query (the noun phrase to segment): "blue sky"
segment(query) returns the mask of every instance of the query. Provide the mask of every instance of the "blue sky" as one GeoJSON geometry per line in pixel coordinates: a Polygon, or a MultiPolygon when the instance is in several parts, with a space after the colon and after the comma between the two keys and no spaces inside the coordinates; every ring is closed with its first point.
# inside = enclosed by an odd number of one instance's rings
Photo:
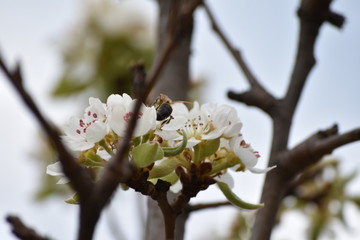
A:
{"type": "MultiPolygon", "coordinates": [[[[317,65],[313,70],[305,87],[294,121],[290,142],[291,147],[316,131],[338,122],[341,133],[360,126],[360,80],[359,56],[360,52],[360,16],[358,12],[360,2],[339,0],[333,4],[333,9],[345,15],[347,19],[343,29],[339,30],[327,24],[323,26],[316,47],[317,65]]],[[[81,16],[83,7],[80,0],[47,1],[3,0],[0,4],[0,52],[10,64],[19,59],[22,63],[26,86],[42,109],[52,121],[61,124],[80,108],[69,101],[61,102],[51,100],[48,95],[50,89],[61,70],[58,45],[72,24],[81,16]]],[[[0,209],[0,219],[9,213],[19,214],[23,219],[41,232],[60,239],[72,239],[76,228],[76,209],[72,206],[65,205],[60,198],[55,198],[43,204],[35,203],[31,195],[39,182],[39,172],[43,171],[29,155],[36,145],[38,126],[2,74],[0,74],[0,112],[2,112],[0,145],[3,152],[2,156],[3,165],[0,169],[0,190],[2,194],[0,209]]],[[[276,96],[282,96],[286,90],[293,62],[297,40],[298,24],[295,12],[299,1],[255,1],[213,0],[208,3],[227,35],[234,44],[241,49],[246,60],[260,81],[276,96]]],[[[196,12],[196,22],[193,47],[192,69],[194,78],[205,77],[208,82],[203,100],[230,104],[236,108],[244,124],[243,131],[245,137],[262,155],[259,166],[264,167],[268,155],[271,130],[271,124],[269,118],[256,109],[232,102],[226,99],[226,91],[230,89],[245,90],[248,86],[242,74],[216,36],[212,32],[203,10],[196,12]]],[[[236,211],[232,208],[223,208],[194,214],[188,222],[187,239],[206,239],[209,229],[221,235],[227,230],[236,211]]],[[[258,202],[263,176],[246,173],[238,177],[235,191],[246,200],[258,202]],[[253,184],[241,184],[249,181],[253,184]]],[[[293,214],[285,217],[284,223],[275,231],[274,239],[303,239],[300,234],[305,226],[302,215],[293,214]],[[298,220],[296,228],[285,223],[298,220]],[[290,226],[298,234],[287,235],[290,226]]],[[[360,142],[336,150],[334,154],[342,159],[341,168],[345,174],[360,169],[359,155],[360,151],[360,142]]],[[[134,212],[140,210],[130,204],[136,199],[135,194],[124,194],[120,193],[114,208],[122,223],[132,222],[134,226],[138,222],[134,212]],[[124,205],[129,206],[124,213],[124,205]]],[[[198,195],[194,202],[214,201],[223,199],[222,195],[215,187],[198,195]]],[[[144,9],[150,21],[155,21],[156,9],[153,1],[133,1],[144,9]]],[[[97,232],[99,238],[108,234],[107,218],[109,214],[105,214],[97,232]]],[[[350,205],[346,213],[355,223],[359,221],[360,212],[350,205]]],[[[0,233],[3,239],[12,239],[8,226],[3,221],[0,233]]],[[[353,235],[343,231],[335,224],[334,229],[340,229],[342,239],[353,239],[353,235]]],[[[358,193],[359,177],[348,191],[358,193]]],[[[131,231],[126,233],[129,239],[137,239],[138,235],[131,231]]],[[[360,234],[360,229],[354,229],[353,234],[360,234]]]]}

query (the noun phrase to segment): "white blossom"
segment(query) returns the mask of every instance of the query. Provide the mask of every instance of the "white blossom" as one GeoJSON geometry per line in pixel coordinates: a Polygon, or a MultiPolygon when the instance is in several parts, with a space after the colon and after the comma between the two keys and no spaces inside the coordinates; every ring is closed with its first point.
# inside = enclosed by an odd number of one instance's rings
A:
{"type": "Polygon", "coordinates": [[[250,145],[244,141],[241,135],[240,135],[231,139],[229,144],[232,150],[244,165],[245,165],[246,169],[247,169],[254,173],[265,173],[276,167],[276,166],[271,167],[264,169],[254,168],[257,163],[260,156],[258,152],[253,149],[250,145]]]}
{"type": "Polygon", "coordinates": [[[60,178],[57,183],[58,184],[65,184],[69,182],[68,177],[67,179],[62,171],[61,163],[58,161],[54,163],[47,166],[46,171],[47,174],[53,176],[60,177],[60,178]]]}
{"type": "MultiPolygon", "coordinates": [[[[127,129],[128,124],[131,118],[134,117],[132,112],[136,101],[132,99],[129,95],[125,94],[121,95],[113,94],[108,97],[107,102],[107,121],[111,129],[118,135],[122,137],[125,133],[127,129]]],[[[156,112],[155,107],[148,107],[143,104],[139,112],[136,117],[137,121],[136,127],[133,134],[135,137],[143,135],[147,133],[150,129],[155,129],[156,125],[156,112]]]]}
{"type": "Polygon", "coordinates": [[[204,140],[209,140],[221,137],[230,138],[234,136],[240,132],[242,124],[235,111],[232,107],[224,105],[219,105],[211,103],[204,104],[200,107],[198,102],[194,102],[193,108],[189,111],[183,103],[179,103],[172,105],[173,109],[172,118],[168,124],[164,124],[156,133],[163,138],[167,140],[179,140],[183,138],[176,130],[184,130],[188,138],[187,147],[192,147],[204,140]]]}
{"type": "Polygon", "coordinates": [[[105,122],[106,114],[105,105],[101,103],[100,99],[93,98],[89,98],[89,102],[90,106],[85,109],[84,117],[80,119],[81,118],[75,117],[71,117],[65,125],[64,127],[64,131],[66,135],[63,138],[67,144],[72,150],[79,151],[83,151],[92,148],[95,144],[97,142],[104,138],[107,133],[107,128],[105,122]]]}

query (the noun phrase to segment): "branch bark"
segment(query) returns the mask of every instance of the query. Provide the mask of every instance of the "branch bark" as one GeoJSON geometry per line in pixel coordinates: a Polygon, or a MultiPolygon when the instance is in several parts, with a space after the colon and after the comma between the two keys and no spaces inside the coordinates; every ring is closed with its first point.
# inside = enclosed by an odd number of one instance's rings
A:
{"type": "Polygon", "coordinates": [[[12,227],[12,231],[16,237],[17,236],[19,239],[26,240],[49,240],[49,238],[41,236],[37,233],[36,232],[34,229],[30,228],[24,224],[20,218],[16,216],[7,216],[6,220],[10,223],[12,227]]]}
{"type": "Polygon", "coordinates": [[[29,109],[39,123],[42,128],[45,132],[49,140],[52,144],[58,154],[58,158],[62,165],[64,174],[71,180],[73,188],[78,192],[81,199],[85,199],[89,194],[92,188],[92,183],[91,178],[87,171],[79,164],[75,160],[74,158],[67,149],[62,142],[60,138],[60,134],[59,130],[48,121],[44,116],[32,98],[26,90],[23,85],[23,78],[19,62],[13,70],[12,70],[7,66],[0,55],[0,67],[3,72],[7,78],[14,87],[19,94],[24,103],[29,109]]]}
{"type": "MultiPolygon", "coordinates": [[[[298,16],[300,20],[300,27],[299,40],[296,58],[289,85],[287,92],[284,98],[279,100],[273,115],[272,114],[273,126],[273,135],[269,166],[278,165],[278,167],[267,174],[265,181],[261,202],[265,202],[265,207],[258,212],[253,230],[251,240],[259,240],[270,239],[271,234],[277,212],[283,198],[287,191],[288,185],[301,171],[318,161],[325,154],[340,146],[346,136],[354,134],[346,134],[340,138],[331,135],[337,133],[337,128],[334,127],[324,132],[331,133],[330,137],[326,137],[321,140],[317,134],[298,146],[291,150],[287,150],[288,145],[289,135],[293,117],[305,84],[310,73],[315,64],[314,50],[316,41],[320,28],[325,21],[329,21],[329,17],[331,0],[302,0],[298,12],[298,16]],[[331,144],[326,148],[325,144],[331,144]]],[[[343,18],[338,17],[337,26],[341,27],[342,23],[340,23],[343,18]]]]}
{"type": "MultiPolygon", "coordinates": [[[[159,76],[159,81],[151,93],[152,102],[161,92],[167,95],[174,100],[183,100],[187,99],[187,93],[190,85],[189,78],[189,60],[191,52],[190,48],[191,44],[193,24],[192,14],[201,1],[177,0],[158,0],[160,13],[158,27],[158,47],[155,57],[155,62],[157,62],[164,44],[169,37],[173,38],[177,42],[177,46],[172,53],[171,57],[167,61],[163,71],[159,76]],[[190,9],[188,14],[179,18],[184,8],[190,9]]],[[[162,214],[157,202],[149,198],[148,201],[148,213],[145,240],[153,240],[164,239],[165,226],[162,214]]],[[[183,239],[185,228],[185,222],[188,216],[184,214],[177,217],[176,224],[175,239],[183,239]]],[[[169,202],[175,198],[175,194],[169,193],[168,196],[169,202]]]]}

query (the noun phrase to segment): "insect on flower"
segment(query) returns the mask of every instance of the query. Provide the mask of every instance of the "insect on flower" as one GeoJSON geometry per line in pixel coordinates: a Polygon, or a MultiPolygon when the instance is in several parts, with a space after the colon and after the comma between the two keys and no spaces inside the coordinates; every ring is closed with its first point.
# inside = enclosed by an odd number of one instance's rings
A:
{"type": "Polygon", "coordinates": [[[155,107],[157,114],[157,121],[161,121],[166,119],[170,117],[173,110],[171,106],[171,104],[177,103],[180,102],[186,102],[184,101],[172,101],[168,96],[164,94],[160,94],[159,97],[157,97],[153,104],[155,107]]]}
{"type": "Polygon", "coordinates": [[[172,103],[172,101],[168,96],[164,94],[160,94],[159,97],[156,98],[153,105],[154,105],[156,110],[157,116],[156,120],[159,121],[165,120],[166,119],[171,116],[172,110],[172,108],[170,104],[172,103]]]}

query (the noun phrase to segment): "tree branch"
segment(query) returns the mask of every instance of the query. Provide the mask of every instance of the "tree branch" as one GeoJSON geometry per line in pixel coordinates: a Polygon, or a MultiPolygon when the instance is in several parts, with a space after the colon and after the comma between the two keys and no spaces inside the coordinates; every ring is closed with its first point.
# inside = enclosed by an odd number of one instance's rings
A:
{"type": "Polygon", "coordinates": [[[346,133],[338,134],[338,129],[336,125],[335,125],[330,128],[323,131],[320,131],[310,137],[292,149],[283,153],[279,153],[278,159],[279,166],[287,170],[288,173],[294,176],[310,166],[318,162],[324,155],[329,154],[334,150],[344,145],[360,140],[360,128],[355,129],[346,133]]]}
{"type": "Polygon", "coordinates": [[[232,45],[229,40],[225,35],[221,28],[217,22],[212,12],[208,6],[204,1],[203,6],[208,17],[211,23],[212,27],[214,31],[219,37],[224,45],[232,56],[245,76],[247,80],[251,87],[250,90],[242,93],[236,93],[232,91],[227,92],[230,99],[245,103],[250,106],[255,106],[272,116],[276,111],[277,101],[274,96],[269,93],[259,82],[251,71],[249,67],[243,58],[241,52],[232,45]]]}
{"type": "MultiPolygon", "coordinates": [[[[276,215],[281,202],[287,191],[288,185],[299,172],[315,162],[324,154],[341,145],[342,140],[334,140],[333,136],[321,141],[320,140],[314,141],[318,136],[310,139],[318,144],[311,148],[300,145],[292,150],[287,150],[289,135],[293,117],[305,84],[310,72],[315,64],[314,47],[320,28],[325,21],[332,23],[341,28],[343,21],[340,15],[332,13],[329,8],[330,4],[333,0],[302,0],[298,12],[298,16],[300,20],[300,27],[299,40],[296,58],[289,85],[285,98],[278,100],[275,113],[271,115],[273,120],[273,135],[269,165],[278,165],[278,167],[267,174],[262,194],[261,201],[265,203],[265,207],[258,211],[254,227],[252,233],[251,240],[262,240],[270,238],[272,229],[275,222],[276,215]],[[333,144],[329,149],[324,144],[333,144]],[[314,152],[307,152],[309,150],[314,152]]],[[[330,134],[335,129],[329,129],[330,134]]]]}
{"type": "Polygon", "coordinates": [[[12,228],[12,231],[16,237],[17,236],[19,239],[26,240],[49,240],[49,238],[47,237],[39,236],[41,235],[37,234],[35,230],[26,226],[21,220],[19,217],[10,215],[5,219],[11,224],[12,228]]]}
{"type": "Polygon", "coordinates": [[[247,64],[242,57],[241,52],[233,46],[225,35],[221,28],[215,19],[215,18],[212,12],[208,6],[205,2],[203,2],[203,6],[208,17],[211,23],[212,28],[214,31],[219,37],[225,46],[236,62],[244,74],[250,85],[250,86],[263,89],[263,88],[259,83],[255,76],[251,71],[247,64]]]}
{"type": "MultiPolygon", "coordinates": [[[[192,13],[201,1],[183,0],[158,0],[159,12],[158,35],[157,52],[156,50],[155,61],[156,63],[161,56],[162,48],[164,47],[166,39],[173,38],[176,40],[177,44],[165,65],[163,70],[159,77],[158,83],[151,92],[150,100],[154,100],[161,92],[167,95],[173,100],[183,100],[187,99],[187,95],[190,84],[189,71],[189,62],[191,50],[191,43],[193,28],[193,22],[192,13]],[[188,12],[187,16],[179,17],[181,11],[188,12]],[[188,20],[184,27],[184,18],[188,20]],[[184,9],[183,5],[188,5],[184,9]],[[181,28],[181,30],[176,29],[181,28]]],[[[149,198],[148,201],[148,211],[145,240],[154,240],[163,239],[165,230],[164,222],[162,214],[157,202],[149,198]]],[[[175,239],[179,240],[183,239],[186,219],[188,215],[182,214],[176,218],[176,234],[175,239]]],[[[169,191],[167,198],[171,201],[176,195],[169,191]]]]}
{"type": "Polygon", "coordinates": [[[341,27],[345,19],[340,15],[330,11],[330,4],[333,0],[303,0],[298,11],[298,16],[300,20],[300,27],[299,40],[296,58],[289,85],[284,101],[284,111],[290,111],[292,114],[295,110],[304,86],[309,74],[316,62],[314,54],[314,49],[320,27],[325,21],[329,21],[339,27],[341,27]]]}
{"type": "Polygon", "coordinates": [[[210,209],[208,208],[213,208],[225,206],[233,206],[230,202],[226,201],[222,202],[220,202],[210,203],[202,204],[190,205],[187,207],[185,209],[186,212],[189,213],[196,211],[210,209]]]}
{"type": "Polygon", "coordinates": [[[59,161],[61,162],[64,174],[70,179],[74,188],[78,193],[81,199],[86,199],[89,195],[92,188],[92,181],[90,176],[86,170],[81,165],[77,163],[73,157],[69,152],[62,142],[60,138],[60,133],[58,129],[54,126],[48,122],[35,103],[32,97],[28,94],[23,85],[23,79],[19,62],[16,66],[12,72],[6,65],[1,56],[0,57],[0,68],[4,73],[7,78],[14,87],[18,93],[25,104],[29,109],[39,123],[42,128],[45,132],[48,138],[56,150],[58,154],[59,161]]]}

